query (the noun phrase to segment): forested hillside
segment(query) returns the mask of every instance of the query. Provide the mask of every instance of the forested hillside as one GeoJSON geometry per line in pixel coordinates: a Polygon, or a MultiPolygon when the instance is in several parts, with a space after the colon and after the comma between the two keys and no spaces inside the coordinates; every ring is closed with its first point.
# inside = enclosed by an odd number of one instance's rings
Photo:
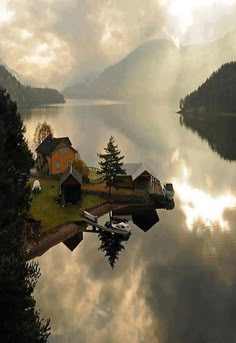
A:
{"type": "Polygon", "coordinates": [[[204,113],[235,112],[236,114],[236,62],[231,62],[223,65],[216,71],[195,91],[186,96],[185,98],[180,100],[180,108],[183,113],[204,113]]]}
{"type": "Polygon", "coordinates": [[[62,94],[55,89],[45,88],[35,88],[28,86],[23,85],[18,81],[16,77],[9,72],[3,65],[0,65],[0,87],[5,88],[10,95],[12,99],[17,102],[18,105],[32,106],[45,104],[60,103],[64,103],[65,100],[62,94]]]}

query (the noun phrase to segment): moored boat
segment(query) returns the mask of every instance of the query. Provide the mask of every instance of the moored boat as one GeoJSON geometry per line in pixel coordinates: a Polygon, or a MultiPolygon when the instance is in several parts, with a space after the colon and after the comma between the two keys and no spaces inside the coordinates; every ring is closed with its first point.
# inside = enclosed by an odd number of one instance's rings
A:
{"type": "Polygon", "coordinates": [[[173,186],[173,184],[171,183],[166,183],[163,187],[163,191],[165,198],[169,200],[173,200],[173,199],[175,192],[173,186]]]}

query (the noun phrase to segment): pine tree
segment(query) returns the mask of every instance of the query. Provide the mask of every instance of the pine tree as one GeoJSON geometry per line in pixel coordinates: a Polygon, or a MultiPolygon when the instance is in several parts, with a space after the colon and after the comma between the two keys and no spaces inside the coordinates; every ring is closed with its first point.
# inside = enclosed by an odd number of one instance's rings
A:
{"type": "Polygon", "coordinates": [[[120,156],[121,152],[118,148],[118,145],[115,145],[115,142],[114,137],[111,136],[109,140],[106,148],[104,148],[105,152],[104,154],[97,154],[100,159],[99,164],[101,169],[100,173],[104,175],[106,183],[106,187],[109,187],[109,196],[111,196],[111,190],[112,186],[115,186],[115,178],[119,175],[123,175],[127,172],[122,168],[123,166],[123,162],[124,156],[120,156]]]}
{"type": "Polygon", "coordinates": [[[23,235],[26,218],[30,207],[30,190],[27,184],[31,167],[33,162],[32,157],[24,137],[24,127],[15,103],[11,101],[9,95],[2,89],[0,89],[0,134],[1,138],[0,151],[0,205],[1,209],[0,222],[0,342],[46,343],[49,335],[49,321],[42,320],[35,307],[35,301],[32,295],[35,286],[40,273],[38,263],[26,263],[23,242],[23,235]]]}

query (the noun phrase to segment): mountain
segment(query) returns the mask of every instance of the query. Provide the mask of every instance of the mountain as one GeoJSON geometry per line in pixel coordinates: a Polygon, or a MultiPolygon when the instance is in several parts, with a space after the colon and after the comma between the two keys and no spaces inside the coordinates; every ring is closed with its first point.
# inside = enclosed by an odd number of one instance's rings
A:
{"type": "Polygon", "coordinates": [[[28,86],[22,85],[18,79],[11,73],[9,71],[4,65],[0,65],[0,86],[5,89],[11,96],[14,101],[16,101],[19,106],[33,106],[45,104],[60,103],[64,103],[65,101],[63,95],[59,93],[56,89],[44,88],[35,88],[28,86]]]}
{"type": "Polygon", "coordinates": [[[143,97],[151,97],[157,99],[163,99],[167,98],[176,100],[198,87],[198,85],[204,82],[208,75],[225,63],[236,59],[236,32],[232,32],[208,44],[193,45],[184,47],[176,47],[172,41],[166,40],[153,40],[147,42],[136,49],[123,59],[117,63],[107,68],[93,81],[81,89],[80,87],[74,86],[73,90],[77,97],[123,99],[139,99],[143,97]]]}
{"type": "Polygon", "coordinates": [[[180,101],[181,112],[186,113],[201,113],[216,114],[220,112],[227,113],[231,112],[236,113],[236,62],[231,62],[223,65],[216,71],[196,90],[188,95],[180,101]]]}
{"type": "Polygon", "coordinates": [[[77,97],[81,98],[85,98],[87,97],[88,89],[88,85],[85,83],[80,82],[72,86],[68,87],[63,90],[63,95],[67,98],[77,98],[77,97]]]}

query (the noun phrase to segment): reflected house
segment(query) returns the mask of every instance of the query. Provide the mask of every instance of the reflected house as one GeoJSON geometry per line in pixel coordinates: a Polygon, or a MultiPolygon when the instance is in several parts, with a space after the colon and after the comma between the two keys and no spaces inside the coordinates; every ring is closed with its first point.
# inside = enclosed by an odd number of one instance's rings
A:
{"type": "Polygon", "coordinates": [[[153,226],[159,222],[159,217],[155,209],[151,207],[137,207],[139,208],[127,209],[121,209],[113,210],[112,213],[112,217],[114,218],[118,218],[121,220],[123,219],[132,220],[134,224],[138,227],[143,231],[146,232],[152,228],[153,226]]]}
{"type": "Polygon", "coordinates": [[[149,210],[142,211],[138,211],[132,215],[133,221],[134,224],[139,227],[142,231],[146,232],[152,228],[153,226],[159,222],[159,217],[155,209],[147,209],[149,210]]]}
{"type": "Polygon", "coordinates": [[[156,174],[152,169],[148,167],[143,163],[139,162],[141,163],[124,163],[123,168],[127,174],[123,175],[118,175],[116,178],[116,183],[118,187],[122,187],[131,188],[140,191],[146,191],[158,193],[162,193],[162,190],[161,185],[159,180],[157,179],[156,174]]]}
{"type": "Polygon", "coordinates": [[[74,251],[75,248],[82,242],[83,238],[83,232],[78,232],[77,234],[69,238],[64,241],[63,242],[69,250],[74,251]]]}
{"type": "Polygon", "coordinates": [[[68,137],[64,137],[56,138],[49,134],[41,143],[35,150],[37,155],[36,160],[36,164],[37,170],[52,175],[64,173],[67,169],[67,168],[71,166],[74,161],[78,159],[78,152],[72,147],[72,143],[68,137]]]}
{"type": "Polygon", "coordinates": [[[64,204],[69,203],[75,204],[79,203],[81,199],[81,194],[82,176],[71,166],[68,170],[68,171],[63,174],[60,181],[61,201],[62,205],[66,205],[64,204]]]}

